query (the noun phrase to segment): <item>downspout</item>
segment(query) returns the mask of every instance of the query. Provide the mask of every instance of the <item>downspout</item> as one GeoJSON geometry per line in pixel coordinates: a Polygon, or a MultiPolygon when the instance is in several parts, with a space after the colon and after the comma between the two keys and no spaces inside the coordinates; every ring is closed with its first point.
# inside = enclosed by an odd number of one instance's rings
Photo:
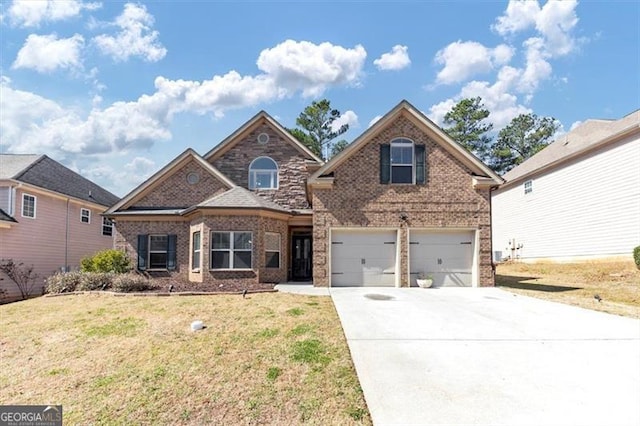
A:
{"type": "Polygon", "coordinates": [[[66,203],[66,217],[65,232],[64,265],[64,271],[68,273],[68,251],[69,229],[69,206],[70,200],[71,199],[67,198],[66,203]]]}
{"type": "Polygon", "coordinates": [[[496,284],[496,264],[494,260],[493,239],[493,226],[492,201],[492,194],[498,187],[494,186],[490,188],[489,197],[489,203],[490,225],[490,250],[491,250],[490,254],[494,288],[496,284]]]}

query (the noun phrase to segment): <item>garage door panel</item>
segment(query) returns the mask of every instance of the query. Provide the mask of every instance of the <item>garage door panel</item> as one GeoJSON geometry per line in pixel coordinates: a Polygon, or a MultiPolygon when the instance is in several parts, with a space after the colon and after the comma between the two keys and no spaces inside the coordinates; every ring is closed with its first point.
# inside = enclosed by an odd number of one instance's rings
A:
{"type": "Polygon", "coordinates": [[[332,231],[332,240],[331,264],[332,270],[332,286],[393,286],[395,282],[396,246],[396,231],[367,232],[349,231],[332,231]]]}
{"type": "Polygon", "coordinates": [[[433,276],[434,286],[472,286],[473,245],[473,231],[436,232],[418,231],[412,231],[410,247],[410,268],[412,285],[414,285],[417,274],[421,272],[433,276]]]}

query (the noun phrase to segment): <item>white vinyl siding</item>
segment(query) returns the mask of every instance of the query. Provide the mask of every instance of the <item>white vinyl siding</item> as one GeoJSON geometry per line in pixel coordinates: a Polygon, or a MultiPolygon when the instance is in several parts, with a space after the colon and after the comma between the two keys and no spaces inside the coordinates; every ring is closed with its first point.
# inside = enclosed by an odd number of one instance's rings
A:
{"type": "Polygon", "coordinates": [[[511,247],[522,247],[514,252],[523,260],[545,259],[568,260],[579,258],[631,255],[632,249],[640,243],[640,139],[636,136],[598,150],[544,174],[535,176],[535,192],[525,195],[521,184],[495,191],[492,196],[493,246],[494,254],[500,251],[503,258],[511,253],[511,247]]]}

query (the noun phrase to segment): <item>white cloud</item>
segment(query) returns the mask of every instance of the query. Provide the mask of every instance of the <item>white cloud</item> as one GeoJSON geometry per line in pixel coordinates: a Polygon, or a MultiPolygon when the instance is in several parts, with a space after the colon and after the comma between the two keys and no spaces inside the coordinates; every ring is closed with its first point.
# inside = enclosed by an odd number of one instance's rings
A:
{"type": "Polygon", "coordinates": [[[158,41],[159,32],[152,29],[155,20],[152,15],[148,13],[145,6],[131,3],[126,3],[122,14],[117,17],[114,23],[121,30],[114,36],[104,34],[96,36],[93,40],[103,54],[110,56],[117,61],[125,61],[134,56],[138,56],[149,62],[156,62],[164,58],[167,52],[166,48],[158,41]]]}
{"type": "Polygon", "coordinates": [[[80,53],[81,49],[84,45],[84,38],[78,34],[66,39],[58,39],[55,34],[45,35],[30,34],[27,38],[23,46],[18,53],[14,62],[11,68],[26,68],[35,70],[41,73],[45,73],[54,71],[59,68],[68,69],[81,69],[82,65],[80,57],[80,53]]]}
{"type": "Polygon", "coordinates": [[[287,40],[272,48],[263,50],[260,54],[257,63],[259,69],[269,75],[277,86],[289,93],[301,90],[304,97],[318,97],[329,85],[358,85],[366,55],[366,51],[360,44],[351,49],[325,42],[318,45],[306,41],[287,40]]]}
{"type": "Polygon", "coordinates": [[[515,1],[510,1],[504,14],[496,19],[496,23],[492,25],[492,29],[502,36],[522,31],[534,26],[536,21],[536,18],[540,11],[540,8],[538,2],[529,0],[521,1],[515,1]]]}
{"type": "Polygon", "coordinates": [[[411,64],[411,61],[408,54],[408,47],[400,45],[395,45],[390,52],[382,54],[380,58],[374,60],[374,65],[376,65],[379,70],[400,70],[407,67],[411,64]]]}
{"type": "Polygon", "coordinates": [[[99,164],[89,164],[78,167],[75,163],[71,167],[85,177],[104,186],[108,185],[108,189],[117,195],[122,196],[127,193],[141,182],[150,177],[158,168],[155,162],[145,157],[136,157],[122,167],[114,168],[108,163],[122,163],[122,159],[117,156],[108,156],[102,157],[99,164]]]}
{"type": "Polygon", "coordinates": [[[520,79],[517,88],[519,92],[526,94],[528,102],[537,89],[540,81],[548,79],[552,72],[552,66],[545,58],[543,51],[543,40],[539,38],[533,37],[525,41],[524,45],[526,49],[526,64],[524,69],[520,74],[520,79]]]}
{"type": "Polygon", "coordinates": [[[489,72],[497,66],[503,65],[509,62],[513,56],[514,50],[510,47],[504,44],[499,45],[494,48],[488,48],[478,42],[472,41],[467,41],[463,42],[459,40],[450,44],[436,53],[435,62],[444,66],[438,73],[436,79],[437,83],[447,84],[456,83],[463,81],[475,74],[484,73],[489,72]]]}
{"type": "Polygon", "coordinates": [[[572,131],[578,127],[584,122],[579,120],[574,122],[573,122],[570,127],[570,131],[572,131]]]}
{"type": "Polygon", "coordinates": [[[383,117],[382,115],[376,115],[374,118],[369,121],[368,126],[369,127],[371,127],[373,125],[383,117]]]}
{"type": "Polygon", "coordinates": [[[49,0],[14,0],[8,10],[8,15],[12,24],[24,27],[33,27],[37,26],[42,22],[50,22],[64,20],[79,15],[83,9],[90,10],[95,10],[101,7],[101,3],[95,2],[85,3],[79,0],[67,0],[63,1],[49,0]]]}
{"type": "MultiPolygon", "coordinates": [[[[151,94],[145,94],[130,102],[117,102],[104,106],[101,96],[93,97],[92,110],[85,112],[64,106],[36,94],[13,88],[9,79],[2,79],[0,106],[3,112],[0,129],[7,152],[40,152],[52,154],[55,158],[94,157],[103,156],[112,153],[128,153],[148,149],[156,143],[171,139],[170,127],[174,115],[181,112],[202,114],[211,113],[219,117],[230,109],[257,105],[301,93],[320,93],[328,87],[355,84],[360,73],[364,58],[355,65],[344,57],[360,56],[360,47],[350,51],[339,46],[332,47],[341,54],[316,57],[314,64],[320,69],[333,69],[330,77],[308,75],[305,80],[290,81],[285,79],[282,69],[273,64],[264,68],[270,72],[254,75],[241,75],[234,70],[205,81],[171,80],[160,76],[155,79],[155,91],[151,94]]],[[[357,125],[357,115],[352,111],[346,111],[341,118],[351,125],[357,125]]],[[[289,64],[283,63],[284,69],[289,69],[289,64]]]]}
{"type": "Polygon", "coordinates": [[[348,110],[341,114],[339,118],[333,121],[331,127],[332,131],[336,131],[340,129],[344,124],[349,125],[350,128],[356,127],[359,125],[358,118],[357,114],[352,110],[348,110]]]}

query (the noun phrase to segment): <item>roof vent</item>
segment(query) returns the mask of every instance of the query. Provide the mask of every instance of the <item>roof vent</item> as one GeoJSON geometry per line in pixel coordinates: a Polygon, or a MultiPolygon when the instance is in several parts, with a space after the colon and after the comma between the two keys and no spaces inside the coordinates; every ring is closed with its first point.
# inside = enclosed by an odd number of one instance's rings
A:
{"type": "Polygon", "coordinates": [[[257,142],[262,145],[264,145],[268,143],[269,139],[269,135],[266,133],[260,133],[257,138],[257,142]]]}

